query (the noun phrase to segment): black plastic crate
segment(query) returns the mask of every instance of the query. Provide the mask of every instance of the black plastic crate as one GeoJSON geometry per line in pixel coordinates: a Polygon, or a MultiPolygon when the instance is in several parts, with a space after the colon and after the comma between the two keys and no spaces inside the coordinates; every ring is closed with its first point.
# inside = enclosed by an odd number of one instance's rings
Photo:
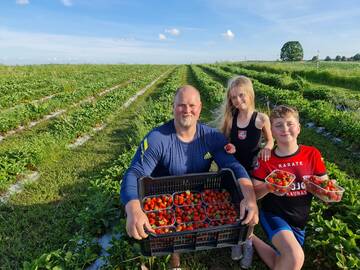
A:
{"type": "MultiPolygon", "coordinates": [[[[142,240],[142,253],[146,256],[164,255],[176,252],[182,253],[200,250],[233,246],[241,242],[245,241],[248,233],[248,225],[242,225],[239,221],[238,223],[200,229],[193,231],[188,231],[176,232],[164,235],[160,234],[158,235],[150,234],[148,238],[142,240]]],[[[178,176],[158,177],[159,178],[147,177],[139,178],[138,188],[140,200],[147,196],[184,191],[185,190],[197,191],[201,192],[206,189],[225,189],[230,193],[231,199],[239,212],[240,202],[243,198],[239,183],[235,178],[233,172],[229,169],[224,169],[218,172],[201,173],[178,176]]]]}

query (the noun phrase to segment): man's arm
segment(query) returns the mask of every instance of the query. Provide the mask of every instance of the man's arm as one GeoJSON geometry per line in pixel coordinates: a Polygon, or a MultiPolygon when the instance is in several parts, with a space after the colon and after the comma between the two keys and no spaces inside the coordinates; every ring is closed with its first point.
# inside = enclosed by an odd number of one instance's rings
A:
{"type": "Polygon", "coordinates": [[[256,198],[257,200],[262,198],[270,192],[268,188],[268,186],[265,182],[261,181],[258,180],[253,178],[254,189],[256,196],[256,198]]]}
{"type": "Polygon", "coordinates": [[[154,232],[149,223],[149,221],[142,209],[138,194],[138,179],[144,176],[151,174],[160,160],[160,155],[161,151],[159,150],[160,146],[154,140],[153,135],[149,134],[149,136],[144,139],[138,148],[129,168],[125,174],[121,186],[121,195],[120,193],[121,200],[125,206],[127,217],[127,222],[126,229],[129,235],[139,240],[148,236],[145,232],[144,227],[151,232],[154,232]]]}
{"type": "Polygon", "coordinates": [[[244,197],[244,198],[241,203],[240,208],[240,219],[243,219],[245,215],[246,210],[247,212],[246,218],[242,221],[242,224],[246,224],[253,225],[257,224],[259,220],[258,214],[258,209],[256,201],[256,198],[253,185],[251,181],[250,182],[248,178],[240,178],[239,181],[242,193],[244,197]]]}

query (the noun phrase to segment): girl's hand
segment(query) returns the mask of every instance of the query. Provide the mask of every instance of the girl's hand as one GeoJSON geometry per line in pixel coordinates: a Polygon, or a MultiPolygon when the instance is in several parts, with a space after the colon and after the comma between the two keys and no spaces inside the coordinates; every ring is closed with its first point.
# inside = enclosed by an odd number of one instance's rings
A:
{"type": "Polygon", "coordinates": [[[234,154],[236,151],[236,149],[234,145],[230,143],[229,143],[225,145],[224,148],[226,152],[226,153],[230,154],[234,154]]]}
{"type": "Polygon", "coordinates": [[[261,149],[260,153],[260,157],[264,162],[265,160],[265,162],[269,160],[271,156],[271,149],[270,149],[266,147],[262,149],[261,149]]]}

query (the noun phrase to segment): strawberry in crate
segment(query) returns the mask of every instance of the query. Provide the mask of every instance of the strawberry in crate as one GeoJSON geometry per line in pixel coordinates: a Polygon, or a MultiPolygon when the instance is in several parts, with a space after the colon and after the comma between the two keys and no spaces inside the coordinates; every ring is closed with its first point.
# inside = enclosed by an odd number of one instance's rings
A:
{"type": "Polygon", "coordinates": [[[218,203],[229,202],[231,199],[230,193],[226,190],[205,189],[202,193],[202,197],[204,202],[208,204],[211,203],[218,203]]]}
{"type": "Polygon", "coordinates": [[[178,206],[185,205],[197,205],[202,203],[201,193],[194,191],[187,190],[183,192],[177,192],[173,194],[174,200],[174,204],[178,206]]]}
{"type": "Polygon", "coordinates": [[[143,200],[143,210],[145,211],[149,211],[166,209],[172,207],[173,203],[173,200],[171,195],[169,194],[161,194],[163,195],[151,196],[145,197],[143,200]]]}

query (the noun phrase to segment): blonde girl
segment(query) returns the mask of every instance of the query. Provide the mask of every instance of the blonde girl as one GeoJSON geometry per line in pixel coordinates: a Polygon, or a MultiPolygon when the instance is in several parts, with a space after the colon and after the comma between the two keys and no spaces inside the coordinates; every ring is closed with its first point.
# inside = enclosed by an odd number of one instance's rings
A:
{"type": "Polygon", "coordinates": [[[227,147],[228,153],[233,153],[237,159],[245,168],[249,173],[253,168],[254,164],[259,153],[261,158],[266,161],[270,158],[271,150],[274,144],[271,132],[269,118],[266,114],[255,111],[255,96],[252,83],[250,79],[241,75],[233,78],[228,83],[226,99],[224,105],[223,116],[220,129],[230,141],[231,147],[227,147]],[[261,135],[263,135],[265,142],[265,146],[260,150],[261,135]]]}
{"type": "MultiPolygon", "coordinates": [[[[274,143],[271,131],[269,118],[266,114],[255,111],[255,96],[252,83],[250,79],[244,76],[237,76],[228,81],[227,94],[223,107],[223,114],[220,129],[228,139],[230,143],[224,147],[228,154],[233,154],[249,173],[253,170],[258,156],[265,161],[269,160],[274,143]],[[265,142],[265,146],[260,150],[261,135],[263,135],[265,142]]],[[[251,237],[246,241],[244,246],[234,246],[232,249],[232,260],[240,260],[240,266],[245,269],[251,267],[253,250],[251,237]]]]}

